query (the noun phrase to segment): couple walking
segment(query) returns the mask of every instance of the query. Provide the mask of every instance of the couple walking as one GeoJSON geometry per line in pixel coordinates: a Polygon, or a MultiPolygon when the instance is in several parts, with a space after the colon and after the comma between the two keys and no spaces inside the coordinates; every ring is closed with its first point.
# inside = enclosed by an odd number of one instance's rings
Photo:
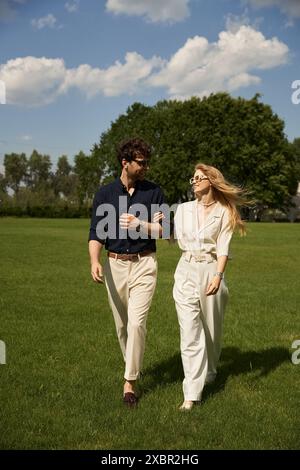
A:
{"type": "MultiPolygon", "coordinates": [[[[89,238],[89,249],[91,264],[91,274],[94,281],[100,283],[105,282],[119,342],[125,363],[123,401],[126,406],[135,407],[139,399],[134,388],[141,371],[145,347],[146,321],[157,280],[156,238],[162,237],[164,217],[160,211],[154,213],[152,209],[165,203],[163,193],[159,186],[144,179],[150,163],[151,149],[142,139],[132,139],[120,144],[118,152],[118,159],[121,166],[121,175],[114,182],[100,188],[95,196],[89,238]],[[107,251],[107,259],[103,267],[99,261],[103,246],[107,251]]],[[[179,409],[188,410],[200,402],[204,385],[215,380],[221,349],[222,327],[228,292],[224,278],[232,232],[237,228],[244,232],[244,224],[236,207],[244,203],[242,190],[228,183],[218,169],[204,164],[198,164],[190,181],[195,196],[194,200],[179,205],[174,218],[175,237],[182,251],[182,255],[176,268],[173,292],[180,328],[180,345],[184,375],[183,388],[184,400],[179,409]]]]}

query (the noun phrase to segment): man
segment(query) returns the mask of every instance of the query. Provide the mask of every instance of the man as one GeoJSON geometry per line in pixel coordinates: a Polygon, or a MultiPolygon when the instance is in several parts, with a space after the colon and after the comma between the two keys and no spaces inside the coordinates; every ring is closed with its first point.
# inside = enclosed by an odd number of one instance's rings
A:
{"type": "Polygon", "coordinates": [[[101,283],[105,280],[109,301],[113,314],[119,342],[125,363],[124,404],[131,407],[137,405],[138,398],[135,392],[135,385],[140,373],[144,356],[147,316],[155,289],[157,274],[156,247],[155,238],[162,236],[162,228],[159,221],[163,217],[158,216],[159,206],[164,203],[164,197],[160,187],[144,179],[148,169],[151,149],[142,139],[130,139],[119,146],[118,157],[121,167],[121,176],[112,183],[100,188],[96,194],[94,200],[89,239],[89,249],[91,264],[91,274],[94,281],[101,283]],[[107,251],[108,257],[103,267],[99,262],[101,251],[104,244],[107,251]]]}

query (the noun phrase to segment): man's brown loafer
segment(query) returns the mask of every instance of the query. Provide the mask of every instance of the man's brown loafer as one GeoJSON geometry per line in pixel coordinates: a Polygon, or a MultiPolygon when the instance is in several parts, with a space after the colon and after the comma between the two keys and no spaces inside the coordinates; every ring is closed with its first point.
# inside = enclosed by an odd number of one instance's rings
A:
{"type": "Polygon", "coordinates": [[[132,392],[128,392],[124,394],[123,401],[124,405],[130,407],[136,407],[138,403],[138,397],[132,392]]]}

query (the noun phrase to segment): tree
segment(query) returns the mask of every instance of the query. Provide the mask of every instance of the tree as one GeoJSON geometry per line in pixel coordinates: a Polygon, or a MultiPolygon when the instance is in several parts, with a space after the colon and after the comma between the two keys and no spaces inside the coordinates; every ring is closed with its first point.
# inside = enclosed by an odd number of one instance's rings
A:
{"type": "Polygon", "coordinates": [[[81,150],[75,157],[75,161],[74,172],[78,179],[77,191],[80,204],[86,203],[90,204],[100,181],[101,171],[98,165],[98,161],[93,155],[89,156],[85,155],[81,150]]]}
{"type": "Polygon", "coordinates": [[[63,155],[58,159],[56,175],[57,174],[59,176],[68,176],[70,173],[72,169],[72,167],[69,163],[68,161],[68,157],[65,155],[63,155]]]}
{"type": "Polygon", "coordinates": [[[0,174],[0,193],[5,193],[6,195],[7,191],[7,181],[3,174],[1,172],[0,174]]]}
{"type": "Polygon", "coordinates": [[[300,138],[295,138],[293,142],[291,144],[291,152],[292,152],[296,162],[296,175],[299,183],[300,181],[300,138]]]}
{"type": "Polygon", "coordinates": [[[23,182],[25,179],[27,168],[27,164],[28,164],[26,156],[24,153],[20,154],[13,153],[9,154],[6,154],[4,158],[5,178],[7,182],[7,186],[11,188],[17,194],[19,190],[21,182],[23,182]]]}
{"type": "Polygon", "coordinates": [[[112,124],[109,130],[101,135],[100,142],[94,146],[93,153],[103,169],[104,182],[118,174],[119,170],[116,158],[116,146],[122,139],[138,136],[144,138],[152,145],[153,153],[149,177],[162,186],[169,204],[190,199],[191,192],[188,180],[192,174],[195,164],[200,161],[218,167],[229,180],[253,191],[253,195],[257,201],[258,207],[287,208],[297,186],[295,175],[295,160],[284,132],[284,122],[272,111],[271,107],[260,102],[260,95],[255,95],[252,99],[234,98],[226,93],[216,93],[202,99],[194,97],[186,101],[162,101],[151,107],[136,103],[132,106],[112,124]]]}
{"type": "Polygon", "coordinates": [[[0,211],[3,206],[5,202],[9,197],[7,194],[7,182],[3,174],[1,172],[0,175],[0,211]]]}
{"type": "Polygon", "coordinates": [[[78,182],[78,178],[72,171],[72,167],[69,163],[66,155],[62,155],[58,160],[57,165],[57,169],[54,175],[52,175],[52,183],[54,191],[56,196],[61,195],[65,197],[72,196],[70,195],[75,194],[78,182]]]}
{"type": "Polygon", "coordinates": [[[147,120],[148,116],[152,115],[152,108],[138,103],[136,103],[129,107],[126,114],[121,116],[113,123],[112,123],[109,131],[102,133],[99,144],[94,144],[92,151],[92,156],[96,162],[96,166],[99,168],[101,184],[104,184],[114,179],[119,173],[120,169],[120,165],[116,157],[117,147],[120,142],[134,136],[138,136],[147,140],[150,144],[152,137],[150,128],[147,128],[147,120]]]}
{"type": "Polygon", "coordinates": [[[36,191],[45,190],[50,188],[50,171],[52,164],[48,155],[44,155],[40,154],[34,149],[28,161],[27,185],[31,190],[36,191]]]}

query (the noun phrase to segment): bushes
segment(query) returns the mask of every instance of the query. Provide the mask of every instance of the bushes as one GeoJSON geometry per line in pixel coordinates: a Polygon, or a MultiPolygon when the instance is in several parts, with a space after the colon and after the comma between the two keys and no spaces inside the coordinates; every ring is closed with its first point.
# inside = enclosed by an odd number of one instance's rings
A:
{"type": "Polygon", "coordinates": [[[91,216],[91,212],[92,208],[88,206],[83,205],[81,206],[77,206],[69,204],[45,205],[46,206],[38,205],[29,205],[22,207],[13,204],[9,204],[0,204],[0,217],[7,216],[24,217],[53,218],[78,218],[83,217],[88,218],[91,216]]]}

